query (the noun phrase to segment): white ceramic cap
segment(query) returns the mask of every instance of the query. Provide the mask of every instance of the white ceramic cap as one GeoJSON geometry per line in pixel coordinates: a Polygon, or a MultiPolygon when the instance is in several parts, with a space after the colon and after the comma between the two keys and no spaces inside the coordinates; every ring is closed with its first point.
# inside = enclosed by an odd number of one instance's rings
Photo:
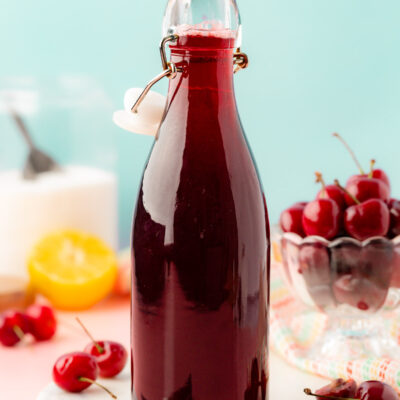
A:
{"type": "Polygon", "coordinates": [[[137,113],[132,113],[131,109],[143,90],[142,88],[131,88],[125,93],[124,102],[124,110],[115,111],[113,115],[113,120],[116,125],[123,129],[134,133],[152,136],[155,136],[160,125],[164,112],[166,101],[166,97],[156,92],[152,91],[148,93],[139,107],[137,113]]]}

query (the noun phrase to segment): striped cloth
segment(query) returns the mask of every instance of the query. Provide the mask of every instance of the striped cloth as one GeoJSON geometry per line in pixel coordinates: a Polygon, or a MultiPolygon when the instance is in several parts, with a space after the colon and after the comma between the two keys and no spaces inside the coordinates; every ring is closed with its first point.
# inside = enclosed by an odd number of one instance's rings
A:
{"type": "MultiPolygon", "coordinates": [[[[282,278],[279,264],[275,262],[272,266],[271,273],[271,303],[270,326],[270,336],[271,344],[276,351],[292,365],[305,371],[327,378],[352,378],[358,382],[369,380],[381,380],[393,386],[400,392],[400,360],[382,359],[364,359],[349,361],[317,361],[306,358],[302,355],[306,350],[312,346],[323,331],[326,325],[326,316],[318,312],[310,311],[292,296],[282,278]]],[[[387,320],[391,333],[400,345],[399,328],[398,320],[387,320]]]]}

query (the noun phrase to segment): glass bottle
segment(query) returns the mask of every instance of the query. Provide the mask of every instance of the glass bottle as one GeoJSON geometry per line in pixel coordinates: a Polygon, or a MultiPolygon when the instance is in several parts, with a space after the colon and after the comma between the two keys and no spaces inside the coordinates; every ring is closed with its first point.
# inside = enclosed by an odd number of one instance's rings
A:
{"type": "Polygon", "coordinates": [[[170,45],[171,60],[179,71],[170,82],[165,113],[143,176],[137,202],[133,226],[132,336],[132,398],[136,400],[264,400],[268,397],[269,226],[265,200],[256,169],[238,115],[233,86],[233,57],[240,38],[240,22],[235,0],[172,0],[168,4],[164,21],[164,35],[178,34],[176,42],[170,45]]]}

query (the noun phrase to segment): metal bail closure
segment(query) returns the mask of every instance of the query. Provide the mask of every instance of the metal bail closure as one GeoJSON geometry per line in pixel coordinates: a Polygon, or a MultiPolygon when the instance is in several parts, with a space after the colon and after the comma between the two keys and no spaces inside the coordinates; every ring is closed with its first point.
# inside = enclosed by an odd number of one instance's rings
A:
{"type": "MultiPolygon", "coordinates": [[[[175,64],[167,60],[166,51],[166,45],[170,42],[176,42],[179,36],[175,34],[162,38],[162,40],[159,47],[163,71],[149,82],[144,89],[134,104],[131,108],[132,113],[138,113],[138,108],[153,86],[158,82],[165,77],[170,79],[174,79],[177,75],[180,70],[175,64]]],[[[235,75],[239,71],[248,67],[249,61],[248,56],[244,53],[240,51],[238,47],[233,57],[234,71],[235,75]]]]}
{"type": "Polygon", "coordinates": [[[131,108],[132,113],[138,113],[138,108],[143,101],[146,96],[154,85],[158,82],[165,77],[170,79],[174,79],[177,75],[178,69],[174,63],[167,61],[166,50],[166,45],[170,42],[174,42],[178,39],[178,35],[174,34],[161,39],[160,47],[160,52],[163,69],[163,71],[149,82],[134,104],[131,108]]]}
{"type": "Polygon", "coordinates": [[[241,51],[240,47],[239,47],[234,54],[234,74],[235,74],[241,70],[247,68],[249,64],[249,60],[247,54],[242,52],[241,51]]]}

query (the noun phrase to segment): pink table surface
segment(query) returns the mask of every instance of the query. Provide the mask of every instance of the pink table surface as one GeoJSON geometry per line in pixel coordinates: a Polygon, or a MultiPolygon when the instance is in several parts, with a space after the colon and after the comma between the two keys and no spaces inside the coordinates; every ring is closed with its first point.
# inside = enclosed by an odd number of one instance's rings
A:
{"type": "Polygon", "coordinates": [[[87,311],[81,312],[57,312],[58,323],[58,330],[56,335],[51,341],[40,343],[32,343],[28,341],[13,348],[0,347],[0,399],[25,400],[35,400],[39,393],[51,380],[51,373],[54,362],[60,355],[73,351],[81,351],[89,341],[85,334],[76,322],[75,317],[79,317],[97,340],[107,339],[122,342],[129,350],[130,322],[129,298],[122,299],[112,298],[87,311]]]}

